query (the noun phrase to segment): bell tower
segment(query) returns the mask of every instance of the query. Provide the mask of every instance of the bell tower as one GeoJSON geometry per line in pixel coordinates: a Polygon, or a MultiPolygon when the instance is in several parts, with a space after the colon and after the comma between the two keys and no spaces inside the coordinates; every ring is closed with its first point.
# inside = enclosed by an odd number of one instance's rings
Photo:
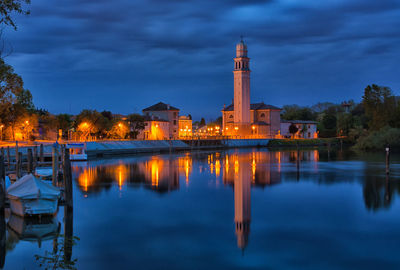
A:
{"type": "Polygon", "coordinates": [[[250,73],[249,60],[250,60],[247,56],[247,46],[242,39],[236,46],[236,56],[234,59],[234,117],[234,123],[238,125],[246,125],[250,124],[251,119],[250,114],[250,73]]]}

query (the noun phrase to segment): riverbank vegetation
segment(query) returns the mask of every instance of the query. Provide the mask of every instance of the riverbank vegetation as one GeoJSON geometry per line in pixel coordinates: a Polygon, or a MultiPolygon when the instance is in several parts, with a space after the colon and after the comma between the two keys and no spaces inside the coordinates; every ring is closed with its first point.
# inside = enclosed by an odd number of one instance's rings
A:
{"type": "Polygon", "coordinates": [[[368,150],[378,151],[383,149],[387,145],[393,148],[400,149],[400,97],[394,95],[391,88],[373,84],[367,86],[364,90],[364,94],[360,103],[356,103],[352,100],[337,104],[327,102],[323,103],[319,103],[310,107],[300,107],[296,105],[283,106],[282,119],[288,120],[292,120],[296,119],[317,121],[318,125],[319,138],[341,137],[345,143],[353,145],[356,150],[368,150]]]}

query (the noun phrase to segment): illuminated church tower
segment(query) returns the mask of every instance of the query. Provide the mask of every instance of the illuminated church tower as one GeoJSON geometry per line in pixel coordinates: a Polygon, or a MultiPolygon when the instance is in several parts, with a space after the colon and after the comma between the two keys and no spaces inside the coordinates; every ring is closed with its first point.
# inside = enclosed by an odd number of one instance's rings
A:
{"type": "Polygon", "coordinates": [[[235,231],[237,239],[237,246],[243,250],[247,245],[250,231],[251,211],[251,169],[249,164],[243,163],[239,164],[238,160],[236,160],[234,166],[235,166],[234,187],[234,193],[235,215],[235,231]]]}
{"type": "Polygon", "coordinates": [[[239,126],[244,126],[249,125],[251,121],[250,110],[250,73],[249,60],[250,60],[247,56],[247,46],[242,39],[236,46],[236,58],[234,58],[234,117],[234,123],[239,126]]]}

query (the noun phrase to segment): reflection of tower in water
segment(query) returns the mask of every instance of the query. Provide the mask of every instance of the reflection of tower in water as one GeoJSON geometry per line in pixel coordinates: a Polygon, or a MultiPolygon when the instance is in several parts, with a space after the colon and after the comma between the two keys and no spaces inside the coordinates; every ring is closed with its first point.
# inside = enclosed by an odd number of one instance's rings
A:
{"type": "Polygon", "coordinates": [[[239,248],[243,249],[247,246],[249,233],[250,233],[251,209],[251,171],[250,164],[245,162],[240,164],[236,157],[235,161],[234,186],[235,222],[235,230],[237,238],[237,244],[239,248]]]}

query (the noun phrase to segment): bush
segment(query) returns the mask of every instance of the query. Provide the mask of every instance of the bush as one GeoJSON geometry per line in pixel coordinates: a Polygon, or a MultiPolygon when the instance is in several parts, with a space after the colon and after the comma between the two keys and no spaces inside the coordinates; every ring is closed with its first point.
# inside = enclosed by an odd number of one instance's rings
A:
{"type": "Polygon", "coordinates": [[[367,135],[363,136],[358,139],[354,149],[359,150],[370,151],[383,150],[388,144],[392,148],[396,149],[400,149],[400,129],[398,128],[385,127],[379,130],[380,131],[375,131],[367,135]]]}

